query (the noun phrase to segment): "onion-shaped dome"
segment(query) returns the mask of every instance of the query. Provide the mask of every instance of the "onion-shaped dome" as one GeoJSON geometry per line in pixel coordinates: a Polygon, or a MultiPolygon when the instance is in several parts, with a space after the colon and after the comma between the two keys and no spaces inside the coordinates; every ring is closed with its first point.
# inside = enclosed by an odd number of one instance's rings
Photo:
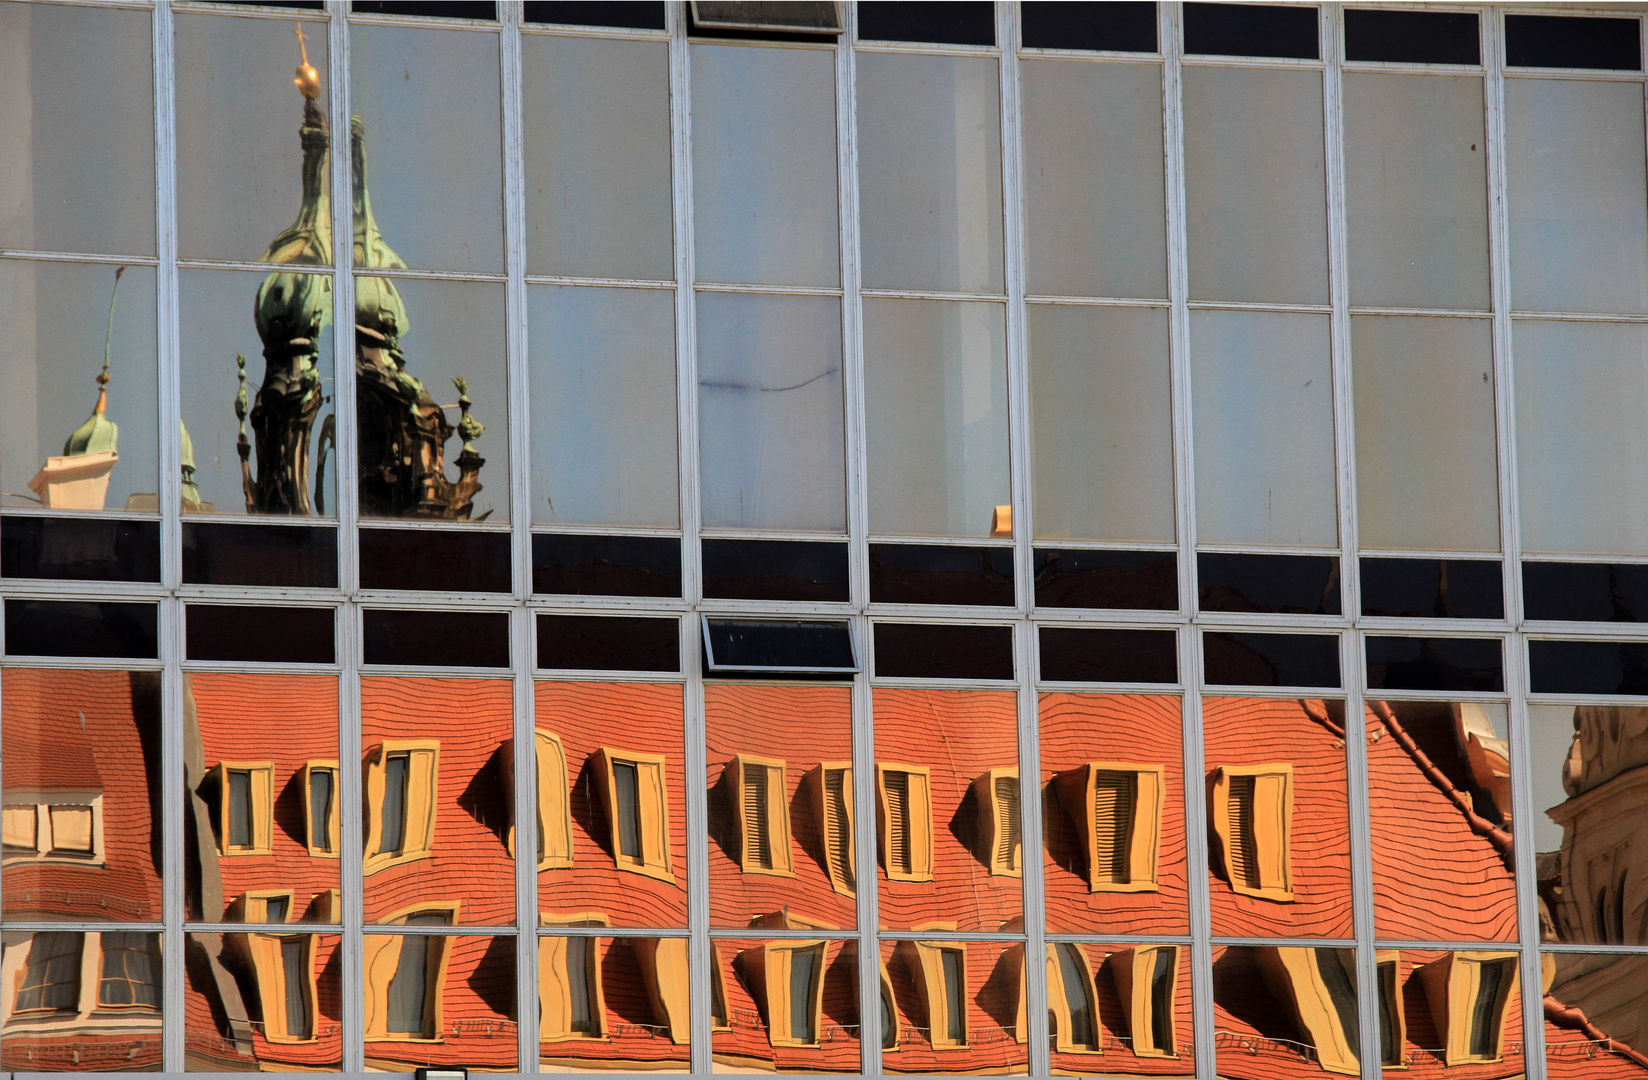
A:
{"type": "Polygon", "coordinates": [[[106,368],[98,377],[99,387],[98,398],[91,416],[71,434],[64,445],[63,456],[70,456],[117,451],[118,425],[106,415],[106,385],[110,378],[106,368]]]}
{"type": "MultiPolygon", "coordinates": [[[[368,184],[368,166],[364,140],[364,123],[358,115],[351,118],[351,157],[353,184],[353,240],[355,265],[361,268],[390,269],[406,269],[407,265],[385,241],[373,215],[368,184]]],[[[355,321],[357,325],[381,333],[392,347],[409,328],[406,307],[392,281],[386,277],[362,276],[355,279],[355,321]]]]}

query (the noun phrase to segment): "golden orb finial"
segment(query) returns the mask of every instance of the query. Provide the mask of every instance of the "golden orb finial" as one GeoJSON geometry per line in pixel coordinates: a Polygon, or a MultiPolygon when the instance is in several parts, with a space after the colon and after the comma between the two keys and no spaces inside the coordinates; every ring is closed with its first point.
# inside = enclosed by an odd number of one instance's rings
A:
{"type": "Polygon", "coordinates": [[[295,83],[305,98],[312,100],[318,98],[320,92],[319,73],[308,61],[305,42],[308,40],[299,23],[294,29],[300,45],[301,62],[296,70],[295,83]]]}

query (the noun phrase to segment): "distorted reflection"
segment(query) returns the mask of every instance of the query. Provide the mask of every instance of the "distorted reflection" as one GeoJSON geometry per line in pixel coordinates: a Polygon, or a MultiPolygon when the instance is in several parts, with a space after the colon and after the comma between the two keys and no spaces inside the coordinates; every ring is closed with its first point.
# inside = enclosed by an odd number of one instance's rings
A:
{"type": "MultiPolygon", "coordinates": [[[[415,933],[400,935],[367,935],[363,945],[365,1061],[368,1071],[410,1072],[412,1067],[464,1066],[477,1071],[515,1071],[519,1057],[516,1015],[516,948],[514,938],[415,933]]],[[[433,904],[396,921],[411,925],[442,925],[450,922],[445,911],[433,904]]]]}
{"type": "Polygon", "coordinates": [[[1633,837],[1641,831],[1648,795],[1648,708],[1637,706],[1530,706],[1534,802],[1539,811],[1534,824],[1542,940],[1557,942],[1617,945],[1648,945],[1648,873],[1644,872],[1640,844],[1633,846],[1633,837]]]}
{"type": "Polygon", "coordinates": [[[3,936],[3,955],[0,959],[0,1063],[5,1069],[23,1071],[159,1071],[162,1067],[162,982],[161,935],[153,932],[7,932],[3,936]]]}
{"type": "Polygon", "coordinates": [[[1113,944],[1064,942],[1047,944],[1046,973],[1052,1067],[1054,1075],[1129,1076],[1194,1076],[1189,947],[1175,944],[1141,943],[1122,949],[1113,944]]]}
{"type": "Polygon", "coordinates": [[[1512,941],[1516,934],[1509,767],[1505,708],[1500,705],[1373,701],[1367,705],[1366,726],[1376,934],[1382,938],[1409,941],[1512,941]]]}
{"type": "Polygon", "coordinates": [[[1044,880],[1047,926],[1053,933],[1188,933],[1187,888],[1180,700],[1171,696],[1070,694],[1043,694],[1040,698],[1040,738],[1043,790],[1044,880]]]}
{"type": "Polygon", "coordinates": [[[271,933],[190,934],[185,941],[185,1070],[193,1072],[285,1071],[338,1071],[341,1067],[341,937],[333,934],[271,933]]]}
{"type": "Polygon", "coordinates": [[[994,932],[1022,919],[1022,858],[1016,706],[1012,692],[881,688],[874,692],[874,713],[880,878],[880,920],[891,929],[947,929],[965,932],[994,932]]]}
{"type": "Polygon", "coordinates": [[[1343,703],[1318,700],[1209,698],[1203,704],[1213,931],[1217,935],[1283,937],[1348,937],[1352,935],[1347,770],[1343,703]]]}
{"type": "Polygon", "coordinates": [[[542,926],[686,927],[687,907],[683,689],[678,685],[542,681],[536,685],[536,742],[538,823],[539,921],[542,926]]]}
{"type": "Polygon", "coordinates": [[[1027,1071],[1027,1025],[1023,944],[971,941],[905,940],[881,943],[882,1041],[883,1073],[1021,1075],[1027,1071]]]}
{"type": "Polygon", "coordinates": [[[1310,1077],[1328,1073],[1359,1075],[1360,1057],[1354,950],[1347,949],[1288,947],[1212,947],[1215,1039],[1219,1075],[1234,1080],[1276,1080],[1283,1077],[1310,1077]]]}
{"type": "Polygon", "coordinates": [[[1648,956],[1566,953],[1543,955],[1542,968],[1546,1075],[1553,1080],[1592,1080],[1596,1078],[1638,1078],[1648,1075],[1648,1057],[1641,1048],[1648,1046],[1648,956]]]}
{"type": "Polygon", "coordinates": [[[185,697],[195,708],[184,710],[185,780],[189,795],[186,834],[189,918],[210,922],[291,923],[340,923],[340,780],[337,747],[337,680],[331,676],[194,673],[184,675],[185,697]]]}
{"type": "Polygon", "coordinates": [[[856,873],[850,689],[843,687],[721,685],[705,687],[708,778],[710,902],[712,925],[724,927],[760,926],[793,929],[851,929],[856,923],[856,873]]]}
{"type": "MultiPolygon", "coordinates": [[[[584,936],[540,936],[539,945],[540,1065],[547,1071],[686,1072],[690,1066],[690,1034],[688,942],[685,938],[639,938],[584,936]]],[[[584,926],[604,925],[597,919],[581,922],[584,926]]]]}
{"type": "Polygon", "coordinates": [[[852,1073],[860,1071],[857,942],[793,938],[781,940],[717,940],[712,942],[711,1017],[715,1072],[852,1073]]]}
{"type": "Polygon", "coordinates": [[[364,917],[368,925],[439,919],[445,925],[509,925],[514,923],[514,869],[512,855],[512,685],[506,680],[446,679],[376,676],[361,679],[364,917]]]}
{"type": "Polygon", "coordinates": [[[4,674],[3,723],[5,734],[3,837],[3,901],[6,919],[33,921],[157,922],[161,921],[160,673],[10,668],[4,674]]]}

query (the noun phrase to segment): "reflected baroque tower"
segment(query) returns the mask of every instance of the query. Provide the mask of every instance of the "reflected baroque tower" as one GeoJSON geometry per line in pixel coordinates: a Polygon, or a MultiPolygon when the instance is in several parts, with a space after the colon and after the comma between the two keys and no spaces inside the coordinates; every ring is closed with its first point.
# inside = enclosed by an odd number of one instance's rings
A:
{"type": "Polygon", "coordinates": [[[1648,943],[1648,877],[1643,871],[1644,842],[1640,834],[1648,809],[1648,707],[1580,706],[1574,710],[1575,735],[1561,776],[1569,799],[1546,812],[1564,831],[1556,868],[1540,867],[1543,917],[1554,924],[1555,940],[1637,945],[1648,943]]]}
{"type": "MultiPolygon", "coordinates": [[[[407,365],[399,342],[410,326],[405,305],[392,280],[369,272],[408,268],[384,240],[370,209],[363,121],[357,116],[351,119],[354,261],[358,270],[369,271],[355,280],[355,361],[359,437],[360,509],[363,516],[469,519],[484,460],[472,445],[485,428],[469,414],[470,401],[464,379],[455,379],[460,417],[456,428],[407,365]],[[455,432],[463,438],[456,483],[445,476],[445,445],[455,432]]],[[[335,417],[328,416],[322,426],[314,472],[314,504],[309,483],[311,432],[325,399],[319,367],[319,337],[332,316],[330,276],[286,271],[269,273],[258,290],[254,314],[265,357],[264,379],[249,405],[244,358],[239,358],[241,385],[234,407],[241,424],[238,448],[248,513],[323,514],[326,448],[335,444],[335,417]],[[246,423],[249,419],[256,442],[258,466],[253,478],[246,423]]],[[[329,125],[316,103],[320,90],[318,72],[307,61],[306,50],[294,80],[303,96],[303,197],[297,220],[271,243],[260,261],[279,264],[325,265],[332,246],[329,125]]]]}

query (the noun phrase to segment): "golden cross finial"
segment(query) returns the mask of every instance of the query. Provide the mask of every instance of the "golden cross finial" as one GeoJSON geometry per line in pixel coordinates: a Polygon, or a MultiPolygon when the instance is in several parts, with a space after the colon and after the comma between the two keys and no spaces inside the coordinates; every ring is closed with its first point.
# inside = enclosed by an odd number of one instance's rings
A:
{"type": "Polygon", "coordinates": [[[308,62],[306,47],[307,36],[302,32],[301,23],[293,27],[300,44],[301,63],[296,72],[295,83],[306,98],[313,100],[319,96],[319,72],[308,62]]]}

